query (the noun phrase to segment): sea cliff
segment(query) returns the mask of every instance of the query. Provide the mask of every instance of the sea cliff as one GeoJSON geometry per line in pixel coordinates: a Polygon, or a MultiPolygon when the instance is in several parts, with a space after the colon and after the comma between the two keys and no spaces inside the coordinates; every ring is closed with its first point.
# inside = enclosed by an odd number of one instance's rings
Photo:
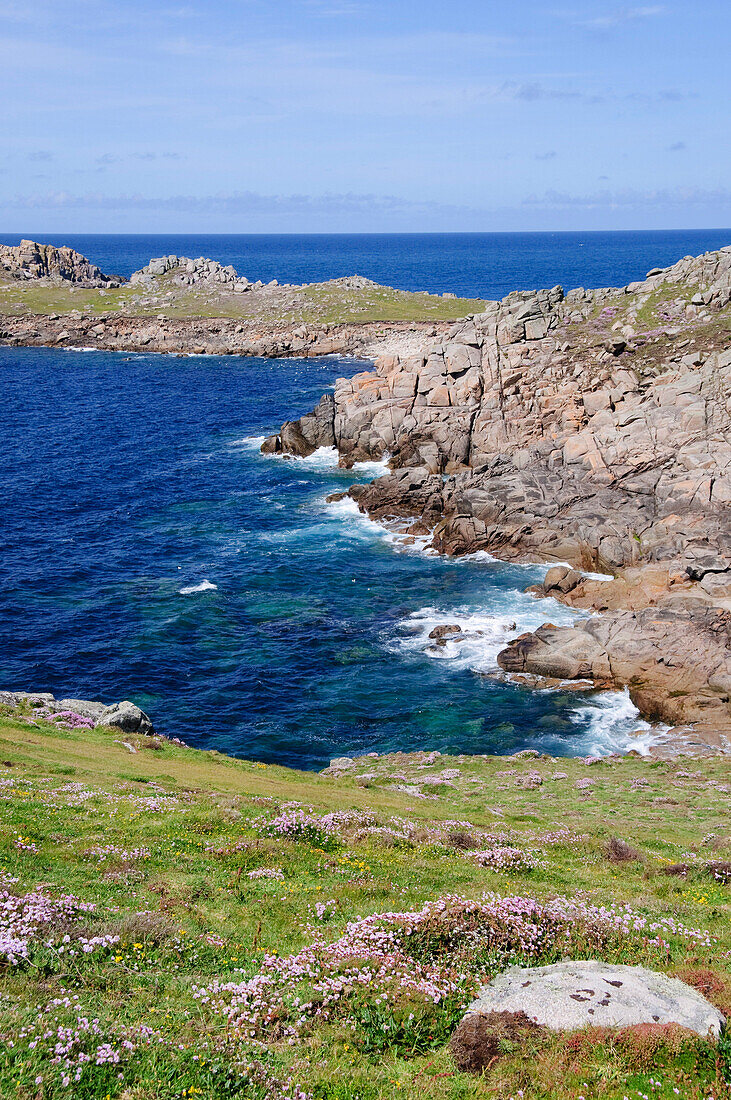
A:
{"type": "Polygon", "coordinates": [[[731,709],[731,247],[649,272],[646,279],[619,289],[526,292],[512,294],[423,344],[417,354],[382,354],[372,370],[343,381],[311,412],[266,441],[263,450],[306,455],[319,446],[337,446],[343,464],[390,455],[391,472],[366,486],[354,486],[349,493],[369,517],[396,524],[407,537],[429,535],[432,548],[451,555],[486,551],[507,560],[543,560],[566,565],[548,578],[543,593],[600,613],[574,628],[549,628],[516,639],[498,658],[505,672],[626,686],[643,713],[673,725],[668,744],[730,750],[731,709]],[[603,573],[603,580],[582,576],[582,571],[603,573]]]}

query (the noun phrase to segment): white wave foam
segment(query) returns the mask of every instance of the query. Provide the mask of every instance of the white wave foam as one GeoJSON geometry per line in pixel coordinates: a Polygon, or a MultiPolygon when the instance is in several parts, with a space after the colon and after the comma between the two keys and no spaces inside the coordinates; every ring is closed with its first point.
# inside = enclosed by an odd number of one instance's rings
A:
{"type": "Polygon", "coordinates": [[[247,449],[260,450],[261,446],[267,437],[264,435],[252,435],[229,441],[229,446],[243,447],[247,449]]]}
{"type": "Polygon", "coordinates": [[[593,755],[606,755],[613,752],[626,752],[632,749],[646,755],[652,745],[660,740],[670,727],[659,725],[654,726],[640,718],[638,709],[632,702],[626,688],[623,692],[617,691],[601,692],[590,696],[570,716],[572,723],[586,726],[585,741],[587,753],[593,755]]]}
{"type": "Polygon", "coordinates": [[[306,467],[316,469],[326,469],[337,468],[339,459],[339,453],[335,447],[320,447],[309,456],[298,458],[287,457],[289,461],[294,461],[306,467]]]}
{"type": "Polygon", "coordinates": [[[354,463],[353,470],[358,473],[372,476],[374,478],[380,477],[390,472],[388,465],[389,456],[385,455],[381,459],[364,461],[354,463]]]}
{"type": "Polygon", "coordinates": [[[430,547],[431,535],[412,536],[401,530],[403,520],[394,520],[392,524],[385,520],[375,521],[360,511],[358,505],[351,497],[345,496],[341,500],[325,502],[323,507],[343,523],[345,533],[358,533],[359,537],[366,532],[374,539],[381,539],[400,552],[425,553],[430,556],[438,556],[437,552],[430,547]]]}
{"type": "Polygon", "coordinates": [[[429,659],[448,660],[454,669],[469,670],[480,673],[494,672],[498,668],[497,656],[510,639],[528,630],[534,630],[547,621],[558,623],[573,623],[577,617],[576,613],[551,599],[536,600],[516,590],[507,590],[495,595],[496,608],[459,607],[448,611],[431,607],[420,608],[398,624],[398,634],[385,642],[390,651],[401,654],[420,654],[429,659]],[[462,632],[444,637],[444,645],[438,645],[429,635],[434,628],[448,624],[458,625],[462,632]]]}
{"type": "Polygon", "coordinates": [[[218,586],[206,579],[198,584],[184,587],[179,590],[179,594],[186,595],[206,591],[217,590],[218,586]]]}

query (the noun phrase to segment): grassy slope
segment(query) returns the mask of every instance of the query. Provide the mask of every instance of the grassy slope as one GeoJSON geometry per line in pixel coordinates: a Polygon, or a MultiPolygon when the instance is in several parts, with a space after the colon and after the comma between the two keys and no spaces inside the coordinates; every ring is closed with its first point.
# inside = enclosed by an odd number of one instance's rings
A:
{"type": "Polygon", "coordinates": [[[159,278],[152,289],[126,286],[106,291],[32,283],[0,282],[0,314],[61,314],[76,310],[92,315],[113,313],[120,310],[131,316],[167,316],[176,319],[218,317],[244,320],[323,324],[365,323],[371,321],[426,321],[453,320],[484,309],[485,303],[479,299],[445,299],[438,295],[405,292],[386,287],[368,287],[361,290],[345,288],[331,283],[314,284],[290,290],[275,289],[239,294],[195,288],[178,288],[169,279],[159,278]]]}
{"type": "MultiPolygon", "coordinates": [[[[252,1038],[226,1026],[220,1007],[194,998],[193,987],[246,979],[260,971],[266,954],[301,951],[317,929],[330,941],[342,934],[349,920],[384,911],[418,909],[428,900],[453,893],[478,898],[486,891],[546,898],[563,894],[602,904],[628,902],[639,912],[712,932],[711,945],[663,932],[668,945],[650,946],[643,933],[631,931],[591,946],[578,925],[570,942],[535,956],[540,959],[597,954],[623,962],[642,962],[698,982],[721,1007],[731,1007],[728,887],[693,869],[685,878],[662,874],[668,862],[729,858],[727,763],[719,759],[650,764],[632,758],[588,766],[578,760],[398,757],[363,760],[350,778],[333,779],[140,739],[133,754],[109,731],[69,731],[0,718],[0,868],[19,880],[11,891],[69,892],[98,907],[83,919],[85,935],[119,934],[119,941],[85,955],[35,945],[29,961],[0,971],[0,1029],[8,1045],[0,1052],[0,1096],[25,1098],[63,1095],[144,1100],[160,1097],[296,1096],[281,1084],[290,1077],[313,1097],[364,1100],[391,1096],[448,1098],[477,1097],[612,1097],[727,1096],[722,1061],[709,1043],[682,1040],[670,1051],[664,1039],[625,1045],[536,1039],[528,1050],[506,1047],[482,1079],[458,1073],[445,1044],[479,973],[491,973],[509,957],[530,964],[536,960],[518,951],[484,956],[457,938],[450,947],[467,977],[458,994],[436,1005],[400,992],[376,1004],[389,979],[379,979],[343,999],[329,1022],[308,1019],[295,1043],[287,1042],[282,1011],[252,1038]],[[354,809],[373,812],[381,825],[394,816],[415,823],[411,842],[341,828],[340,839],[269,837],[251,823],[293,802],[324,812],[354,809]],[[470,854],[455,849],[438,823],[450,818],[470,822],[473,833],[498,830],[538,854],[542,865],[528,872],[508,874],[480,867],[470,854]],[[59,1025],[69,1026],[74,1050],[85,1049],[93,1056],[77,1081],[65,1086],[51,1050],[59,1025]],[[618,864],[608,861],[604,846],[613,835],[637,845],[645,860],[618,864]],[[107,1039],[122,1061],[96,1065],[96,1050],[107,1039]],[[259,867],[281,868],[283,879],[248,878],[259,867]],[[76,1017],[98,1018],[99,1035],[88,1037],[76,1017]],[[82,854],[91,847],[110,845],[119,850],[103,859],[82,854]],[[150,1044],[139,1042],[138,1024],[156,1029],[150,1044]],[[522,786],[532,771],[544,780],[536,790],[522,786]],[[137,1048],[127,1054],[121,1044],[126,1034],[137,1048]],[[448,769],[447,782],[423,784],[448,769]],[[582,791],[575,782],[589,778],[595,785],[582,791]],[[328,902],[322,921],[315,907],[328,902]],[[570,837],[550,836],[564,826],[570,837]],[[428,798],[414,796],[416,782],[428,798]]],[[[410,941],[413,967],[425,959],[445,965],[444,941],[433,937],[410,941]]]]}

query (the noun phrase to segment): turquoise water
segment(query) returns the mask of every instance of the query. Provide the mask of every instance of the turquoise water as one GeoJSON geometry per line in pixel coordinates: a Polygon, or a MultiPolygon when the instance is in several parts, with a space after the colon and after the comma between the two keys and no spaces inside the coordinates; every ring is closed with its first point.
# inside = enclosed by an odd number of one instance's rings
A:
{"type": "Polygon", "coordinates": [[[59,696],[133,700],[148,710],[159,730],[201,747],[314,769],[343,754],[421,748],[455,752],[510,752],[529,746],[569,755],[627,747],[639,725],[635,710],[623,695],[534,692],[491,679],[497,652],[514,633],[547,621],[570,621],[572,612],[551,601],[536,601],[522,593],[545,569],[501,564],[486,557],[451,562],[410,547],[358,514],[352,503],[327,504],[327,495],[380,473],[377,463],[342,472],[327,450],[305,461],[261,456],[259,440],[287,418],[311,408],[337,376],[362,369],[362,363],[337,358],[315,361],[155,356],[45,349],[0,349],[0,394],[7,427],[0,435],[0,537],[0,687],[51,690],[59,696]],[[433,625],[460,622],[467,637],[438,650],[427,638],[433,625]]]}

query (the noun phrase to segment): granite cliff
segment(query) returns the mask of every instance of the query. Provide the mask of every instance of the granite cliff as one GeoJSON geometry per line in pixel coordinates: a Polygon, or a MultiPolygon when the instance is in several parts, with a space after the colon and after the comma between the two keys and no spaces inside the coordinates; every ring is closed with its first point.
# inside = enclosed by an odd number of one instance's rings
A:
{"type": "Polygon", "coordinates": [[[604,614],[574,627],[523,636],[499,656],[505,671],[626,685],[643,712],[676,725],[694,724],[691,740],[728,748],[731,714],[731,247],[696,258],[688,257],[622,289],[517,292],[424,344],[418,354],[381,356],[371,371],[341,381],[312,413],[286,425],[264,444],[264,451],[305,455],[320,446],[337,446],[343,465],[389,454],[391,473],[349,493],[374,519],[398,520],[404,533],[430,534],[433,547],[449,555],[487,551],[499,558],[567,563],[550,594],[604,614]],[[571,575],[568,566],[607,573],[616,579],[601,583],[571,575]]]}
{"type": "Polygon", "coordinates": [[[23,239],[18,246],[0,245],[0,269],[5,277],[21,280],[41,279],[72,284],[86,288],[102,288],[119,286],[124,280],[120,278],[106,275],[95,265],[70,247],[46,245],[23,239]]]}

